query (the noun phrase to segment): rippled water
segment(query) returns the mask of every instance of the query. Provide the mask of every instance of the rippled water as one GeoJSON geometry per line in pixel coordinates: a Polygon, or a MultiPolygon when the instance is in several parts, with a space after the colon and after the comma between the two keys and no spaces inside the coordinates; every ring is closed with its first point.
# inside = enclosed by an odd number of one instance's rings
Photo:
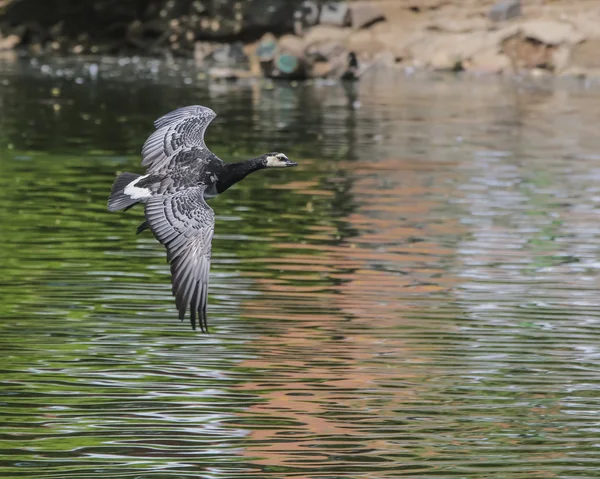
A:
{"type": "Polygon", "coordinates": [[[554,85],[489,79],[425,78],[383,74],[365,79],[354,94],[338,85],[216,84],[186,68],[130,64],[93,67],[85,63],[68,66],[3,64],[0,75],[0,263],[2,270],[0,296],[0,476],[36,478],[428,478],[599,478],[600,334],[600,151],[598,90],[577,84],[554,85]],[[135,235],[142,211],[110,214],[105,203],[116,170],[141,171],[138,152],[155,118],[179,105],[205,103],[220,113],[208,133],[209,148],[231,161],[273,150],[283,151],[302,165],[297,169],[256,173],[211,203],[218,217],[213,256],[209,318],[212,334],[203,336],[177,320],[163,248],[149,234],[135,235]]]}

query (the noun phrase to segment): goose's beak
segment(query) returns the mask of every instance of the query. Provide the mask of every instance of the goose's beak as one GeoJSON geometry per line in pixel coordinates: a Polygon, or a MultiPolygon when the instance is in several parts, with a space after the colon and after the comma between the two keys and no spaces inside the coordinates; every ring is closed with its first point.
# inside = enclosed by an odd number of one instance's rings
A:
{"type": "Polygon", "coordinates": [[[287,167],[291,167],[298,166],[298,163],[296,162],[294,162],[288,159],[286,159],[284,164],[286,168],[287,167]]]}

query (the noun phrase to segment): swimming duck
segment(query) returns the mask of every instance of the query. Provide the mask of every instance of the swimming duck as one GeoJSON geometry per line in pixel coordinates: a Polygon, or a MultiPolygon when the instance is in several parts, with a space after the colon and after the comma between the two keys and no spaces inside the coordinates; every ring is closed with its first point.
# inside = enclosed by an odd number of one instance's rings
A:
{"type": "Polygon", "coordinates": [[[350,51],[347,56],[347,61],[346,68],[343,72],[341,76],[341,80],[358,80],[361,73],[360,70],[357,56],[354,51],[350,51]]]}
{"type": "Polygon", "coordinates": [[[208,332],[206,313],[212,238],[214,233],[215,215],[206,200],[218,195],[253,172],[265,168],[281,168],[298,166],[284,154],[275,152],[237,163],[225,163],[207,148],[204,139],[206,128],[217,115],[214,111],[204,106],[194,105],[180,108],[161,117],[153,123],[156,129],[147,139],[142,149],[142,165],[147,167],[144,175],[125,172],[119,175],[114,182],[108,202],[108,211],[127,210],[140,202],[144,204],[146,220],[137,228],[137,234],[149,228],[159,242],[165,246],[172,276],[172,289],[180,319],[184,319],[189,308],[192,328],[196,330],[196,318],[203,332],[208,332]]]}

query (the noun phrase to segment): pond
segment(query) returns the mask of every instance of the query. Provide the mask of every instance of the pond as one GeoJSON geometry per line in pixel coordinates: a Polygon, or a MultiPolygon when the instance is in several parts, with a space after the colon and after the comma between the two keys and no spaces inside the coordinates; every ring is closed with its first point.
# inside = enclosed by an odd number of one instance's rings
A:
{"type": "Polygon", "coordinates": [[[598,88],[578,83],[373,73],[354,88],[334,83],[216,83],[186,64],[126,60],[96,62],[90,59],[76,62],[10,61],[0,64],[0,285],[0,476],[9,478],[309,478],[597,478],[600,467],[600,152],[598,88]],[[155,118],[187,103],[208,105],[219,114],[207,132],[207,145],[225,161],[235,161],[279,150],[301,165],[297,168],[257,172],[210,203],[217,216],[208,313],[211,335],[200,334],[177,319],[164,249],[148,232],[135,236],[142,209],[109,214],[105,202],[117,171],[142,172],[139,152],[155,118]]]}

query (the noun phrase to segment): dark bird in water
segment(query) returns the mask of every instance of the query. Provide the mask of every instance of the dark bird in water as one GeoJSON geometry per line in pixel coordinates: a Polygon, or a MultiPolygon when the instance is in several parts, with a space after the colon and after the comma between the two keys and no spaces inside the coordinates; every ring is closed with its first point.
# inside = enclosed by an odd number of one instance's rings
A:
{"type": "Polygon", "coordinates": [[[253,172],[261,169],[290,167],[298,165],[281,153],[268,153],[252,159],[235,163],[225,163],[208,149],[204,140],[205,131],[216,115],[214,111],[204,106],[186,106],[167,114],[155,121],[156,131],[149,136],[142,149],[142,165],[146,167],[146,173],[142,175],[126,172],[116,177],[108,202],[109,211],[127,210],[138,203],[144,203],[146,220],[137,229],[138,234],[148,228],[166,248],[172,276],[172,290],[181,321],[189,308],[191,325],[195,330],[197,319],[202,332],[208,332],[206,312],[211,254],[211,243],[214,231],[214,212],[205,201],[221,193],[253,172]]]}
{"type": "Polygon", "coordinates": [[[361,74],[361,72],[356,54],[353,50],[348,53],[346,68],[342,74],[341,77],[342,80],[357,80],[361,74]]]}

